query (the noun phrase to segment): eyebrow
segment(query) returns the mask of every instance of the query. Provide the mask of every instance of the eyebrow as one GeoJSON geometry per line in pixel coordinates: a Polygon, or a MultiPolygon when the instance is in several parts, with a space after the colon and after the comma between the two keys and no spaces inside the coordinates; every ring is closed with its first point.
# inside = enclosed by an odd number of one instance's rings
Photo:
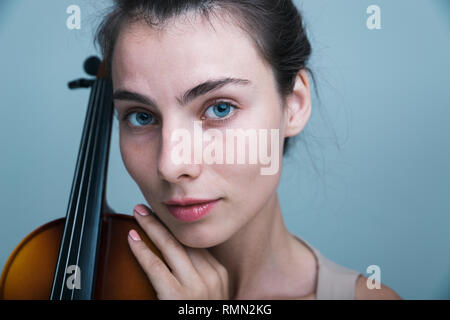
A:
{"type": "MultiPolygon", "coordinates": [[[[206,94],[216,90],[227,85],[247,85],[252,84],[250,80],[234,78],[227,77],[213,80],[209,80],[198,85],[186,91],[182,97],[178,97],[177,100],[181,106],[184,106],[190,102],[198,97],[206,94]]],[[[157,108],[157,104],[152,98],[139,93],[129,91],[127,90],[119,89],[113,93],[113,100],[121,100],[132,101],[148,105],[157,108]]]]}

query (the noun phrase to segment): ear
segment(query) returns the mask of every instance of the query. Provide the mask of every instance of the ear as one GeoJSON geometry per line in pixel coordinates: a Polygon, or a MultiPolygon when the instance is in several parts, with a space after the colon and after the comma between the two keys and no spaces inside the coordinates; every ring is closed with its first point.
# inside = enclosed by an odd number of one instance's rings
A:
{"type": "Polygon", "coordinates": [[[300,70],[295,79],[295,83],[293,91],[286,99],[285,120],[285,137],[295,136],[301,132],[305,127],[311,115],[311,107],[310,88],[308,75],[305,69],[300,70]]]}

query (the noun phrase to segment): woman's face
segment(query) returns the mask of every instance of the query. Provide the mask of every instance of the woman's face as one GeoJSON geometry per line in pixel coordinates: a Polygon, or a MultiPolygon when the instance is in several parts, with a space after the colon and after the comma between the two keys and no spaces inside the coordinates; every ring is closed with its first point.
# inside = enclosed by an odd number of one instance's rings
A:
{"type": "MultiPolygon", "coordinates": [[[[159,217],[181,243],[188,246],[201,248],[214,246],[227,240],[255,217],[275,197],[280,177],[284,134],[285,113],[276,90],[276,86],[271,69],[262,59],[251,41],[241,29],[223,21],[213,20],[214,30],[205,18],[196,17],[193,21],[175,20],[162,33],[151,29],[144,23],[127,24],[121,31],[115,46],[112,65],[112,75],[116,107],[120,123],[120,150],[126,169],[138,185],[148,203],[159,217]],[[267,129],[267,137],[264,141],[268,146],[267,155],[275,155],[280,165],[274,174],[266,175],[261,174],[261,168],[267,168],[268,164],[251,163],[247,157],[244,164],[230,163],[217,164],[195,163],[175,163],[171,154],[181,142],[171,141],[172,134],[179,129],[186,129],[194,140],[194,121],[201,121],[201,130],[216,129],[223,133],[225,147],[226,129],[253,129],[258,132],[262,129],[267,129]],[[174,217],[163,202],[182,198],[221,199],[212,211],[198,220],[187,222],[174,217]],[[224,78],[244,79],[249,82],[228,84],[191,99],[181,106],[180,101],[186,91],[208,80],[224,78]],[[279,150],[271,150],[271,129],[279,129],[278,143],[279,150]],[[118,94],[119,90],[137,93],[156,104],[151,105],[134,95],[118,94]]],[[[204,148],[211,142],[203,141],[204,148]]],[[[248,152],[249,141],[244,145],[248,152]]],[[[224,160],[227,152],[223,149],[224,160]]]]}

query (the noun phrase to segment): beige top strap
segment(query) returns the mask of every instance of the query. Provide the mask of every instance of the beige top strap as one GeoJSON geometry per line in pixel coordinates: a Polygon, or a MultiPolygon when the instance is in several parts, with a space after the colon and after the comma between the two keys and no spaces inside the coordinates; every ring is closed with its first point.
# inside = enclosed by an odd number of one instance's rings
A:
{"type": "Polygon", "coordinates": [[[357,277],[362,274],[355,270],[347,268],[337,264],[323,256],[320,252],[306,241],[296,236],[301,241],[312,250],[316,257],[318,266],[317,286],[316,295],[316,300],[353,300],[355,296],[355,288],[357,277]]]}

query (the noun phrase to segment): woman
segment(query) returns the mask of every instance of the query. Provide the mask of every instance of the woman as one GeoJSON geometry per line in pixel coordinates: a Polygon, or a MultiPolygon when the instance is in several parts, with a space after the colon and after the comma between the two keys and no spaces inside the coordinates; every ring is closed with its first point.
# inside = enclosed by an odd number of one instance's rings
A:
{"type": "MultiPolygon", "coordinates": [[[[191,154],[184,154],[189,161],[175,161],[174,156],[191,147],[181,148],[173,133],[179,133],[188,142],[198,129],[193,124],[201,124],[200,131],[211,139],[230,129],[252,130],[279,133],[262,142],[276,157],[279,164],[288,147],[289,138],[298,135],[305,127],[311,115],[310,89],[307,64],[311,51],[299,12],[290,0],[156,1],[149,0],[117,1],[98,29],[97,38],[113,82],[115,106],[120,123],[120,150],[126,169],[138,185],[151,209],[145,205],[136,205],[134,217],[163,254],[164,262],[148,249],[135,230],[130,230],[128,241],[131,249],[161,299],[395,299],[400,297],[386,285],[377,290],[367,289],[367,279],[356,271],[334,264],[303,240],[289,233],[283,221],[277,190],[281,174],[281,167],[272,174],[262,174],[262,163],[227,163],[191,161],[191,154]]],[[[254,141],[245,143],[246,152],[256,145],[254,141]]],[[[206,141],[200,141],[200,147],[208,145],[206,141]]]]}

